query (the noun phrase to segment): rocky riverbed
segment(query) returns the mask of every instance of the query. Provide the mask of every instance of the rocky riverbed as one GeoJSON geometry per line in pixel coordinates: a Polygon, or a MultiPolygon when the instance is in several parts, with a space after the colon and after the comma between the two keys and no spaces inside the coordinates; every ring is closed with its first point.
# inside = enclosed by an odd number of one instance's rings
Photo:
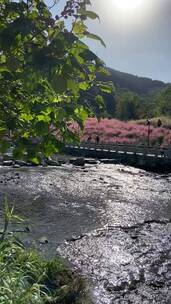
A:
{"type": "Polygon", "coordinates": [[[6,193],[8,200],[14,202],[16,212],[28,219],[28,223],[23,227],[25,231],[31,230],[24,238],[27,245],[34,245],[40,248],[47,257],[54,255],[56,251],[63,256],[87,279],[94,303],[122,303],[145,304],[152,303],[171,304],[171,195],[171,175],[161,175],[119,165],[105,164],[88,164],[83,167],[77,167],[70,164],[57,167],[45,168],[40,167],[34,168],[30,167],[24,168],[0,167],[0,183],[1,215],[3,198],[6,193]]]}

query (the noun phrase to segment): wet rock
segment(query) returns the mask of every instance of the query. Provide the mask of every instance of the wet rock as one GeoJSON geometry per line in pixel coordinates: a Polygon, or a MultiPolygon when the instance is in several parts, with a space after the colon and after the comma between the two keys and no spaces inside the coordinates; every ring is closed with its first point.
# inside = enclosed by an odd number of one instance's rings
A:
{"type": "Polygon", "coordinates": [[[15,163],[11,160],[4,160],[3,163],[4,166],[11,166],[15,163]]]}
{"type": "Polygon", "coordinates": [[[28,226],[24,226],[26,227],[14,229],[16,230],[13,232],[17,233],[15,232],[22,233],[29,233],[30,232],[30,228],[28,226]]]}
{"type": "Polygon", "coordinates": [[[8,161],[12,159],[12,155],[10,154],[5,154],[4,156],[3,154],[2,160],[4,161],[8,161]]]}
{"type": "Polygon", "coordinates": [[[28,167],[34,166],[36,165],[30,162],[27,162],[26,165],[28,167]]]}
{"type": "Polygon", "coordinates": [[[47,165],[52,166],[60,166],[61,164],[57,161],[51,159],[47,159],[46,162],[47,165]]]}
{"type": "Polygon", "coordinates": [[[74,242],[83,238],[85,236],[81,234],[82,235],[77,236],[73,236],[65,240],[68,242],[74,242]]]}
{"type": "Polygon", "coordinates": [[[63,165],[68,163],[68,160],[62,159],[58,159],[58,163],[59,165],[63,165]]]}
{"type": "Polygon", "coordinates": [[[20,168],[20,165],[19,164],[15,164],[14,163],[13,168],[20,168]]]}
{"type": "Polygon", "coordinates": [[[114,291],[119,292],[125,290],[128,285],[129,284],[125,281],[119,281],[118,280],[117,285],[113,285],[108,282],[109,283],[104,285],[104,286],[107,291],[112,292],[116,292],[114,291]]]}
{"type": "Polygon", "coordinates": [[[130,235],[133,240],[139,239],[138,238],[138,234],[135,230],[135,232],[132,232],[130,235]]]}
{"type": "Polygon", "coordinates": [[[25,232],[30,232],[30,228],[27,226],[24,227],[25,232]]]}
{"type": "Polygon", "coordinates": [[[117,164],[118,162],[118,160],[114,159],[100,159],[100,162],[104,164],[117,164]]]}
{"type": "Polygon", "coordinates": [[[89,158],[85,160],[87,165],[88,164],[94,165],[99,163],[99,161],[95,159],[89,159],[89,158]]]}
{"type": "Polygon", "coordinates": [[[84,166],[86,162],[84,158],[80,157],[78,158],[72,159],[71,158],[70,163],[76,166],[84,166]]]}
{"type": "Polygon", "coordinates": [[[26,162],[22,160],[16,160],[15,163],[15,165],[23,166],[27,166],[27,162],[26,162]]]}
{"type": "Polygon", "coordinates": [[[48,241],[47,237],[44,236],[40,238],[39,241],[40,244],[47,244],[48,242],[48,241]]]}

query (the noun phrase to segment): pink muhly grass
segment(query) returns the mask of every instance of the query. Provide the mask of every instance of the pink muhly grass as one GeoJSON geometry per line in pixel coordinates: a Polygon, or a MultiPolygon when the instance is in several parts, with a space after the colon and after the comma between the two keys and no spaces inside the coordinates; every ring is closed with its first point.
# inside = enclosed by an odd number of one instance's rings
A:
{"type": "MultiPolygon", "coordinates": [[[[140,143],[147,143],[148,129],[146,125],[140,125],[132,123],[120,121],[116,119],[106,119],[108,118],[103,119],[98,122],[98,120],[94,118],[89,118],[86,123],[84,132],[82,140],[86,140],[90,135],[94,142],[97,135],[100,137],[100,141],[105,143],[109,142],[114,143],[118,142],[119,143],[125,143],[129,144],[140,143]]],[[[150,140],[153,145],[167,145],[171,144],[171,130],[164,128],[154,128],[152,125],[150,128],[150,140]]]]}

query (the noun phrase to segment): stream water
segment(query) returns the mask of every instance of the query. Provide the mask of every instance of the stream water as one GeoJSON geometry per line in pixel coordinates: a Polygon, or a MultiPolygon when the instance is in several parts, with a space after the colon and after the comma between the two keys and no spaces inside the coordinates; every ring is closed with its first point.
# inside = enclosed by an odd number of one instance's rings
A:
{"type": "Polygon", "coordinates": [[[92,298],[95,303],[124,303],[142,304],[150,303],[171,304],[171,189],[171,175],[160,175],[129,167],[119,165],[103,164],[87,165],[83,168],[70,165],[64,165],[60,167],[42,168],[16,168],[0,167],[0,215],[2,215],[3,204],[1,204],[6,193],[9,202],[13,202],[15,206],[15,212],[27,218],[30,231],[25,237],[26,244],[38,246],[46,257],[50,257],[58,253],[67,259],[88,281],[92,298]],[[48,243],[44,244],[38,240],[43,237],[47,237],[48,243]]]}

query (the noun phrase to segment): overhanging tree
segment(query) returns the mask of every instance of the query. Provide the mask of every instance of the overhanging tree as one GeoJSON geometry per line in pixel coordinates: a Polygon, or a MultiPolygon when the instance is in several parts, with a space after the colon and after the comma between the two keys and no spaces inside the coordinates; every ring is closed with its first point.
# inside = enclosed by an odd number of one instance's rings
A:
{"type": "MultiPolygon", "coordinates": [[[[111,92],[112,88],[107,84],[96,80],[96,74],[105,70],[102,62],[88,47],[82,40],[85,37],[99,40],[104,46],[104,43],[101,38],[89,32],[85,23],[88,18],[94,19],[98,18],[97,14],[91,11],[86,7],[91,4],[89,0],[68,0],[62,12],[57,12],[55,17],[52,15],[51,10],[43,0],[25,0],[19,1],[1,0],[0,3],[0,152],[4,154],[12,143],[13,147],[13,156],[16,158],[27,158],[38,163],[41,155],[48,157],[59,150],[62,144],[78,139],[77,135],[73,134],[68,125],[74,121],[78,123],[81,128],[83,128],[84,122],[91,110],[88,105],[78,102],[83,92],[90,91],[92,87],[96,88],[97,96],[96,100],[102,103],[101,92],[111,92]]],[[[58,10],[57,1],[54,1],[53,10],[58,10]]]]}

